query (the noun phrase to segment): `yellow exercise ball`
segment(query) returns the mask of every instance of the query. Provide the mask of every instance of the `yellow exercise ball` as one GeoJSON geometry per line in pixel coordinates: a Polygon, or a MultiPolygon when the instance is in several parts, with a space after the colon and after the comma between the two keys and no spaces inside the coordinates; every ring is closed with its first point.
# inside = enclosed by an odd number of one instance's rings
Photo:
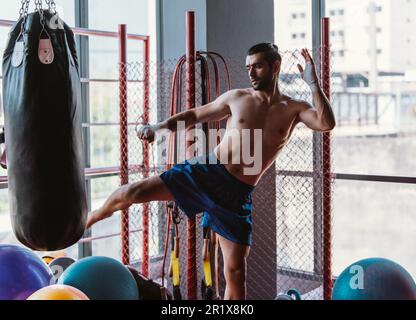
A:
{"type": "Polygon", "coordinates": [[[59,250],[61,251],[47,252],[43,252],[43,254],[41,254],[42,258],[42,259],[45,263],[49,265],[50,262],[55,259],[61,257],[66,257],[67,255],[65,251],[59,250]]]}
{"type": "Polygon", "coordinates": [[[42,259],[48,266],[50,263],[54,258],[55,257],[49,256],[43,256],[42,259]]]}
{"type": "Polygon", "coordinates": [[[89,298],[81,291],[71,286],[65,285],[52,285],[40,289],[27,298],[27,300],[89,300],[89,298]]]}

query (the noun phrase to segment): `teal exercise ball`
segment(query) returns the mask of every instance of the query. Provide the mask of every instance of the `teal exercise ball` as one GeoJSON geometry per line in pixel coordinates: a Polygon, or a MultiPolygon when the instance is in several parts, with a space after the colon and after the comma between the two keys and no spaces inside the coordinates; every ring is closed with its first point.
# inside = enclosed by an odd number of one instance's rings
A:
{"type": "Polygon", "coordinates": [[[76,288],[82,291],[92,300],[138,300],[139,296],[138,289],[134,277],[127,268],[120,262],[112,258],[100,256],[90,256],[82,259],[70,265],[58,279],[58,284],[68,285],[76,288]]]}
{"type": "Polygon", "coordinates": [[[340,275],[337,279],[334,285],[332,295],[332,300],[416,300],[416,287],[415,282],[411,275],[404,268],[394,261],[382,258],[367,258],[356,262],[347,267],[340,275]]]}

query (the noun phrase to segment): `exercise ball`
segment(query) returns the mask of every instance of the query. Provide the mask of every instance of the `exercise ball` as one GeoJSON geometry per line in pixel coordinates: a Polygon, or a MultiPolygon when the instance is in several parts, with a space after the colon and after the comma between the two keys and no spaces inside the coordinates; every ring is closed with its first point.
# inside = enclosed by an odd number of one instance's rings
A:
{"type": "Polygon", "coordinates": [[[415,282],[410,274],[400,265],[390,260],[382,258],[368,258],[356,262],[347,267],[340,275],[336,281],[333,288],[332,299],[337,300],[416,300],[416,287],[415,282]]]}
{"type": "Polygon", "coordinates": [[[118,261],[112,258],[100,256],[92,256],[79,260],[71,265],[66,269],[58,280],[58,284],[63,284],[72,286],[82,291],[92,300],[138,300],[139,296],[138,291],[134,277],[124,265],[118,261]]]}
{"type": "Polygon", "coordinates": [[[73,258],[69,257],[60,257],[54,259],[49,263],[49,267],[51,270],[55,280],[56,282],[59,278],[67,268],[71,265],[76,262],[73,258]]]}
{"type": "Polygon", "coordinates": [[[43,256],[42,258],[43,262],[45,262],[48,266],[49,264],[54,258],[51,256],[43,256]]]}
{"type": "Polygon", "coordinates": [[[53,285],[46,287],[42,288],[30,295],[27,300],[89,300],[89,298],[82,292],[76,288],[70,286],[64,285],[53,285]]]}
{"type": "Polygon", "coordinates": [[[42,259],[45,263],[49,265],[49,263],[53,261],[55,259],[61,257],[66,257],[67,255],[65,251],[61,250],[59,251],[47,252],[43,252],[42,259]]]}
{"type": "Polygon", "coordinates": [[[28,249],[20,246],[14,245],[0,244],[0,300],[24,300],[34,292],[53,283],[52,274],[47,265],[35,253],[28,249]]]}

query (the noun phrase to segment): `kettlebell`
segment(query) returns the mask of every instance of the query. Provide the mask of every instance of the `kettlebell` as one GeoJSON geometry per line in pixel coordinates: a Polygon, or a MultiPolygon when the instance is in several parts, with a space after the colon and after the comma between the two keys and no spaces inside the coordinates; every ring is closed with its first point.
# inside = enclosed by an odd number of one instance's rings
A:
{"type": "Polygon", "coordinates": [[[288,290],[287,289],[286,293],[281,293],[276,296],[275,300],[301,300],[301,295],[297,289],[292,288],[288,290]]]}

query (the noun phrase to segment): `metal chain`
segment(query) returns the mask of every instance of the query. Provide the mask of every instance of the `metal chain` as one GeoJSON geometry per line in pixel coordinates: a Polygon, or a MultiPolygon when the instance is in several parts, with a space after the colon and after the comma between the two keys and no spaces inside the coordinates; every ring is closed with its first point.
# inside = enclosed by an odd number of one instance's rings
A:
{"type": "Polygon", "coordinates": [[[27,13],[28,4],[30,0],[21,0],[21,7],[19,11],[19,15],[20,19],[25,13],[26,11],[27,13]]]}
{"type": "Polygon", "coordinates": [[[40,17],[40,22],[42,26],[42,29],[41,34],[45,29],[45,21],[44,12],[42,6],[42,0],[35,0],[36,9],[39,13],[40,17]]]}
{"type": "MultiPolygon", "coordinates": [[[[19,11],[19,17],[21,18],[25,16],[27,16],[30,2],[30,0],[21,0],[21,7],[19,11]]],[[[56,13],[56,4],[54,0],[45,0],[46,4],[47,4],[49,9],[52,10],[53,13],[56,13]]],[[[35,0],[35,6],[37,11],[39,11],[43,16],[42,0],[35,0]]]]}
{"type": "Polygon", "coordinates": [[[45,0],[49,8],[53,14],[56,14],[57,13],[56,9],[56,5],[54,0],[45,0]]]}
{"type": "Polygon", "coordinates": [[[35,0],[35,6],[37,11],[41,10],[42,8],[42,0],[35,0]]]}
{"type": "Polygon", "coordinates": [[[29,8],[30,0],[22,0],[22,5],[20,11],[19,10],[20,18],[24,17],[23,18],[23,20],[21,24],[21,29],[20,34],[18,37],[19,39],[21,34],[22,35],[24,33],[26,20],[28,13],[29,8]]]}

